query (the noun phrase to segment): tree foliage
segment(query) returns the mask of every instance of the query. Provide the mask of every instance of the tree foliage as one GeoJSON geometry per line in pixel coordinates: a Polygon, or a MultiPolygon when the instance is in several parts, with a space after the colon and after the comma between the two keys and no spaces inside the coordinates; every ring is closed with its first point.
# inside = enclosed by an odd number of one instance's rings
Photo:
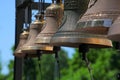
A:
{"type": "MultiPolygon", "coordinates": [[[[120,54],[118,53],[113,49],[90,49],[90,50],[87,54],[87,56],[90,62],[91,62],[92,72],[95,80],[116,80],[116,75],[119,71],[119,67],[120,69],[119,64],[120,60],[119,58],[120,54]]],[[[62,80],[91,80],[90,77],[90,75],[86,65],[84,61],[82,61],[81,57],[81,53],[78,52],[78,50],[77,48],[73,57],[69,62],[69,66],[71,67],[67,70],[66,69],[67,74],[63,77],[62,76],[62,80]]]]}

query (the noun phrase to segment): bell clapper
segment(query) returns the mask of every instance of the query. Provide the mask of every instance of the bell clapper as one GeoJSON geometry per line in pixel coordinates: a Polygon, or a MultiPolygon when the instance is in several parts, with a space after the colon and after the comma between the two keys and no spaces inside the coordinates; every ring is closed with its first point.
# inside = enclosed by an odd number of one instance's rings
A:
{"type": "Polygon", "coordinates": [[[55,67],[55,75],[54,73],[55,77],[55,80],[60,80],[60,64],[59,60],[58,51],[56,51],[55,54],[55,60],[56,58],[55,67]]]}
{"type": "Polygon", "coordinates": [[[41,60],[42,52],[39,50],[37,50],[38,59],[38,63],[40,72],[40,77],[41,79],[39,80],[42,80],[42,75],[41,64],[41,60]]]}
{"type": "Polygon", "coordinates": [[[94,80],[91,67],[90,64],[90,63],[87,57],[87,53],[89,50],[89,49],[88,45],[84,44],[81,44],[79,47],[79,52],[83,53],[82,54],[82,60],[85,61],[86,64],[91,78],[91,80],[94,80]]]}

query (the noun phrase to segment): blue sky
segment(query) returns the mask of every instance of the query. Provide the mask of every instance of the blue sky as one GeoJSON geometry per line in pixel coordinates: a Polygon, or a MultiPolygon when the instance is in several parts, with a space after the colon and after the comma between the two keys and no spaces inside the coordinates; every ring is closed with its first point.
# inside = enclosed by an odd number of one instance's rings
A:
{"type": "MultiPolygon", "coordinates": [[[[15,0],[2,0],[0,3],[0,13],[1,11],[0,16],[0,20],[1,18],[0,23],[0,60],[2,63],[2,68],[3,66],[2,71],[2,73],[7,74],[8,72],[7,66],[9,62],[9,60],[14,59],[14,57],[12,53],[11,48],[14,44],[15,34],[15,0]]],[[[65,47],[67,48],[64,47],[65,50],[69,53],[69,57],[72,57],[73,52],[74,52],[73,48],[69,48],[65,47]]],[[[51,2],[51,0],[44,0],[47,2],[51,2]]],[[[37,1],[39,0],[34,0],[37,1]]]]}

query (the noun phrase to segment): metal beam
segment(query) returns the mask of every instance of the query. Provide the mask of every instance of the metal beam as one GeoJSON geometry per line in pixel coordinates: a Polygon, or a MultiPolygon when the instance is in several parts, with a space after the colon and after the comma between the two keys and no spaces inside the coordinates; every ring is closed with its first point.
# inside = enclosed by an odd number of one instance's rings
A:
{"type": "Polygon", "coordinates": [[[33,2],[35,1],[33,0],[16,0],[16,7],[20,9],[22,8],[26,8],[27,6],[33,2]]]}
{"type": "MultiPolygon", "coordinates": [[[[37,2],[35,2],[31,4],[31,9],[34,10],[38,10],[38,7],[39,3],[37,2]]],[[[51,4],[49,3],[45,3],[45,9],[51,4]]]]}
{"type": "MultiPolygon", "coordinates": [[[[30,2],[32,3],[27,4],[29,3],[24,4],[26,3],[19,5],[21,6],[17,6],[17,9],[24,9],[31,4],[31,9],[34,10],[38,10],[38,7],[39,3],[37,2],[30,2]]],[[[50,4],[51,3],[45,3],[45,8],[47,8],[50,4]]]]}

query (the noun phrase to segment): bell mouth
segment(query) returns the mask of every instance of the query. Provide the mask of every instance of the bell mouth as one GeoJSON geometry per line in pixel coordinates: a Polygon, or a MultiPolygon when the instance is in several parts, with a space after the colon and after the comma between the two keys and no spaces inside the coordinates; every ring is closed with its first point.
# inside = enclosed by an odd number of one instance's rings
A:
{"type": "Polygon", "coordinates": [[[14,53],[14,56],[19,57],[24,57],[26,55],[22,52],[21,48],[20,50],[16,50],[14,53]]]}
{"type": "Polygon", "coordinates": [[[52,51],[53,49],[53,47],[51,46],[25,46],[27,47],[23,47],[22,50],[24,52],[30,52],[28,53],[36,52],[37,50],[41,50],[45,51],[43,50],[48,51],[52,51]]]}
{"type": "Polygon", "coordinates": [[[78,48],[80,44],[86,44],[91,48],[108,48],[112,47],[112,43],[111,40],[107,39],[106,36],[102,35],[98,35],[90,34],[82,33],[75,31],[71,31],[67,32],[62,32],[58,34],[60,35],[56,35],[52,38],[51,43],[51,45],[60,46],[75,47],[77,47],[78,48]]]}
{"type": "Polygon", "coordinates": [[[26,54],[24,55],[27,55],[29,57],[37,57],[38,56],[37,51],[40,51],[41,54],[52,54],[60,50],[60,47],[55,47],[57,46],[52,47],[54,46],[48,46],[42,45],[40,46],[35,46],[37,47],[33,46],[29,46],[25,47],[22,48],[22,52],[26,54]]]}
{"type": "Polygon", "coordinates": [[[79,28],[79,31],[87,33],[96,34],[107,34],[108,32],[109,27],[111,27],[112,23],[112,19],[90,19],[92,20],[84,21],[81,20],[81,22],[78,22],[77,25],[76,29],[78,30],[79,28]]]}

